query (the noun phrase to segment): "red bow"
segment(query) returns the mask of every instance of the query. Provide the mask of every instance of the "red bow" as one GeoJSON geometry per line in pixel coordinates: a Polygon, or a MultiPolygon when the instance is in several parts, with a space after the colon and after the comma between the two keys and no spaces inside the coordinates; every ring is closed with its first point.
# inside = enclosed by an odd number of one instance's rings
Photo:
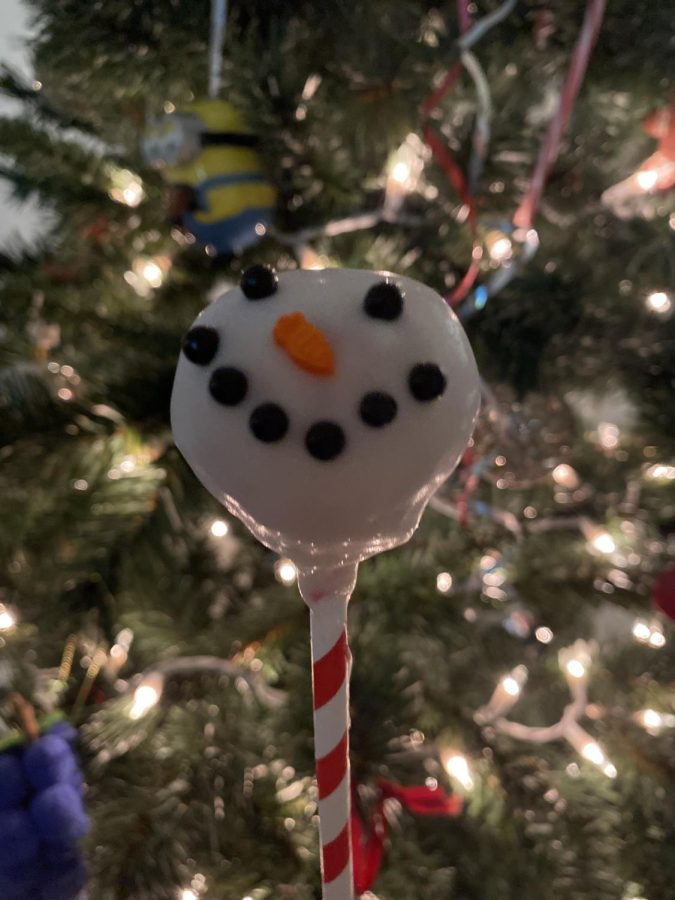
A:
{"type": "Polygon", "coordinates": [[[388,827],[384,811],[384,801],[393,797],[412,813],[429,816],[456,816],[462,811],[463,803],[461,796],[447,795],[441,787],[411,786],[405,787],[379,778],[378,783],[379,795],[369,822],[365,822],[357,810],[357,805],[353,797],[351,820],[351,830],[354,870],[354,884],[358,894],[365,892],[373,885],[381,867],[388,827]]]}

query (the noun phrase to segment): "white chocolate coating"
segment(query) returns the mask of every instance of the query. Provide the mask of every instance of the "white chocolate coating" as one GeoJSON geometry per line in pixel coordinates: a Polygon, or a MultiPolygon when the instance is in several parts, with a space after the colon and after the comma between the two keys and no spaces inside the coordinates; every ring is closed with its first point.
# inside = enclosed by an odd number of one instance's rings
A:
{"type": "Polygon", "coordinates": [[[471,435],[479,405],[479,380],[474,358],[461,325],[441,297],[425,285],[402,276],[359,270],[326,269],[280,273],[278,291],[266,299],[248,300],[239,287],[229,291],[202,312],[194,324],[217,329],[220,346],[208,365],[194,364],[181,352],[171,400],[171,420],[176,443],[200,481],[267,546],[291,558],[303,571],[350,565],[409,540],[432,493],[452,473],[471,435]],[[273,339],[273,330],[280,316],[298,311],[322,332],[333,350],[336,371],[330,376],[314,375],[299,366],[273,339]],[[332,460],[317,460],[305,448],[305,435],[312,424],[327,419],[340,425],[347,440],[343,451],[332,460]],[[364,311],[364,298],[369,288],[385,279],[398,285],[405,296],[402,314],[393,321],[372,318],[364,311]],[[248,379],[248,393],[238,405],[224,407],[209,392],[210,372],[225,365],[238,368],[248,379]],[[248,426],[252,409],[270,401],[282,407],[289,419],[288,432],[273,444],[257,439],[248,426]],[[413,365],[434,362],[448,381],[443,395],[423,403],[411,395],[407,378],[413,365]],[[370,391],[384,391],[397,400],[397,414],[390,423],[378,428],[367,425],[359,415],[360,400],[370,391]]]}

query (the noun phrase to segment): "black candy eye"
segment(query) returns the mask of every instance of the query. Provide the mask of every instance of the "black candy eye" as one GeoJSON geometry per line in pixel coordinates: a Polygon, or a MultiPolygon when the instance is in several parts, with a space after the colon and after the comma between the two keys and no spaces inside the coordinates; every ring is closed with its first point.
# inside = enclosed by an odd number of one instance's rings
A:
{"type": "Polygon", "coordinates": [[[445,377],[440,368],[434,363],[416,364],[410,371],[408,381],[410,390],[414,398],[421,402],[427,402],[436,399],[444,393],[447,382],[445,377]]]}
{"type": "Polygon", "coordinates": [[[238,405],[245,397],[248,389],[248,380],[245,374],[238,369],[231,367],[222,367],[214,370],[211,376],[209,384],[209,391],[211,395],[218,403],[229,406],[238,405]]]}
{"type": "Polygon", "coordinates": [[[183,342],[182,349],[185,355],[192,363],[204,366],[211,362],[217,351],[219,343],[219,337],[217,331],[213,328],[205,326],[196,326],[189,331],[185,337],[183,342]]]}
{"type": "Polygon", "coordinates": [[[289,420],[287,414],[279,405],[272,403],[265,403],[255,408],[251,414],[249,421],[250,428],[255,437],[263,442],[270,443],[281,440],[285,435],[289,426],[289,420]]]}
{"type": "Polygon", "coordinates": [[[307,449],[312,456],[321,461],[328,461],[338,456],[344,448],[346,443],[345,435],[341,427],[335,423],[328,421],[320,421],[311,426],[306,435],[305,442],[307,449]]]}
{"type": "Polygon", "coordinates": [[[362,399],[359,408],[360,416],[364,423],[370,426],[379,428],[389,423],[395,418],[397,411],[397,404],[395,399],[390,395],[385,392],[368,392],[362,399]]]}
{"type": "Polygon", "coordinates": [[[403,294],[401,290],[395,283],[388,281],[383,281],[376,284],[369,289],[364,300],[364,309],[368,316],[379,319],[390,321],[397,319],[401,314],[403,307],[403,294]]]}
{"type": "Polygon", "coordinates": [[[252,300],[260,300],[272,296],[278,290],[278,279],[274,270],[269,266],[257,264],[248,268],[243,272],[240,284],[242,291],[247,299],[252,300]]]}

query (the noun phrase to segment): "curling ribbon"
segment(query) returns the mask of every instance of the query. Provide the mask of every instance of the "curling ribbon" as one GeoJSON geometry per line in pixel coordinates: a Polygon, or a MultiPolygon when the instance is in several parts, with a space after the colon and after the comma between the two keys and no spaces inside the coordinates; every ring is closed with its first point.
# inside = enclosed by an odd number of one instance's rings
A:
{"type": "Polygon", "coordinates": [[[456,795],[447,795],[441,787],[413,786],[404,787],[380,778],[377,783],[379,797],[369,820],[365,822],[357,810],[356,796],[352,799],[351,830],[354,859],[354,884],[358,895],[370,889],[374,883],[381,867],[388,830],[387,820],[384,814],[384,804],[387,799],[395,799],[410,812],[417,815],[455,817],[461,813],[463,806],[462,798],[456,795]]]}

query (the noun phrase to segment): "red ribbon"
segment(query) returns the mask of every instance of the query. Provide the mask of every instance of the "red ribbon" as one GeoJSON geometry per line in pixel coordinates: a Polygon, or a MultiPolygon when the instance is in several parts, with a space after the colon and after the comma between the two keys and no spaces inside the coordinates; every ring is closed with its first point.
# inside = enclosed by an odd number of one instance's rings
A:
{"type": "Polygon", "coordinates": [[[462,798],[456,795],[447,795],[441,787],[432,788],[425,786],[402,786],[379,778],[377,783],[379,794],[376,804],[369,821],[365,822],[357,811],[356,797],[352,801],[351,828],[355,890],[360,894],[370,889],[374,883],[381,867],[384,853],[384,845],[388,832],[388,826],[384,811],[384,804],[387,799],[397,799],[404,808],[415,814],[427,816],[457,816],[462,811],[463,803],[462,798]]]}
{"type": "MultiPolygon", "coordinates": [[[[571,56],[570,65],[562,90],[559,107],[544,137],[528,190],[513,218],[514,225],[519,228],[530,229],[537,211],[548,175],[558,155],[563,135],[583,79],[604,15],[606,0],[588,0],[586,11],[579,35],[571,56]]],[[[424,102],[421,109],[422,132],[436,162],[440,165],[467,210],[474,245],[471,262],[462,280],[445,299],[452,306],[456,306],[467,296],[478,276],[482,251],[477,239],[477,225],[475,205],[463,173],[445,144],[431,128],[428,120],[441,101],[454,86],[461,72],[462,63],[455,63],[438,86],[424,102]]],[[[472,24],[467,0],[457,0],[460,30],[463,35],[472,24]]]]}

